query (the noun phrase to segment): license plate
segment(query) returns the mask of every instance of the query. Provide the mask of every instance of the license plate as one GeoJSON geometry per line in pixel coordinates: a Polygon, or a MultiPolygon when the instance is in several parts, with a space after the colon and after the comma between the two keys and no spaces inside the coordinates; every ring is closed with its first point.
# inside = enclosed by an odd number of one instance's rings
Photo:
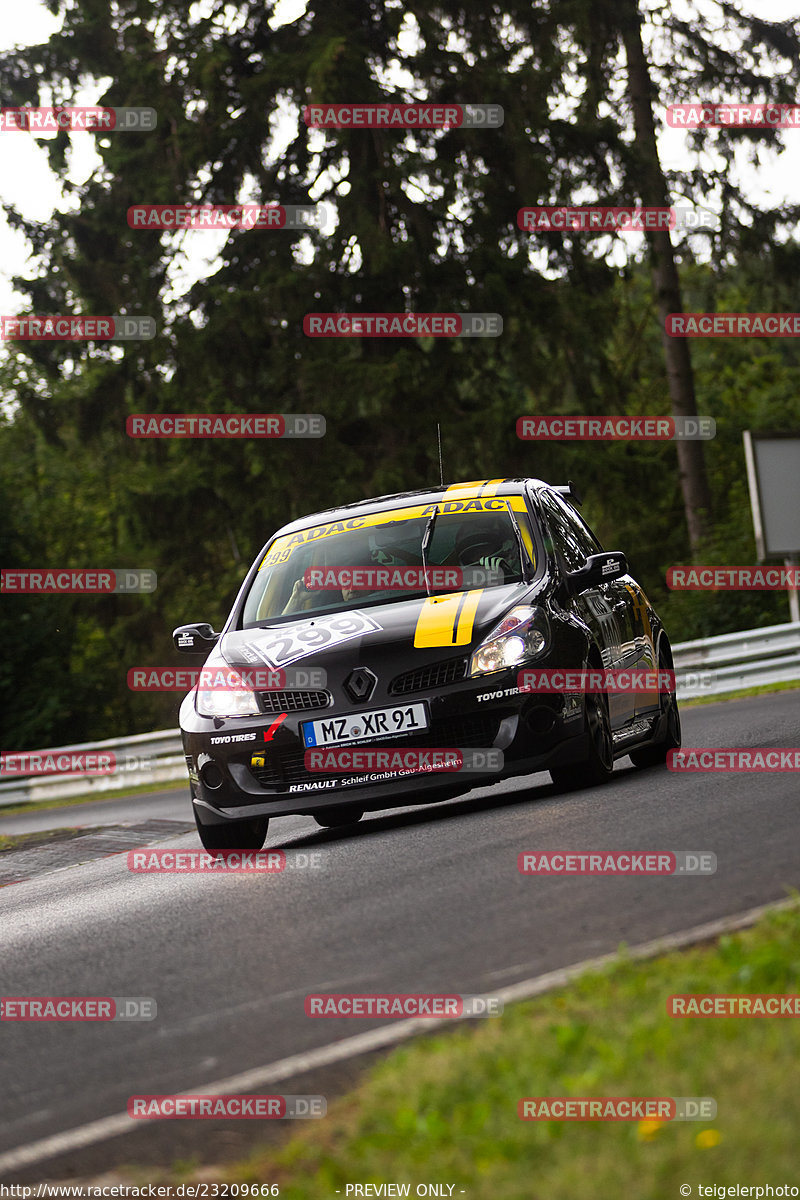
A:
{"type": "Polygon", "coordinates": [[[323,746],[344,743],[371,738],[385,738],[395,735],[405,735],[427,729],[429,725],[426,705],[422,702],[408,705],[374,710],[306,722],[302,724],[303,739],[305,747],[323,746]]]}

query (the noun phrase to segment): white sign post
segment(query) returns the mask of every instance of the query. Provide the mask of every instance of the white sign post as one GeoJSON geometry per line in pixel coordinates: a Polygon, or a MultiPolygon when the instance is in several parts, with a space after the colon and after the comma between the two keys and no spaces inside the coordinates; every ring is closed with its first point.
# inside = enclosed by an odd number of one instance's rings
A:
{"type": "MultiPolygon", "coordinates": [[[[775,434],[754,434],[747,430],[743,434],[747,473],[758,558],[760,563],[769,556],[782,556],[786,566],[796,566],[800,560],[800,436],[775,434]]],[[[797,590],[789,590],[790,621],[800,623],[800,603],[797,590]]]]}

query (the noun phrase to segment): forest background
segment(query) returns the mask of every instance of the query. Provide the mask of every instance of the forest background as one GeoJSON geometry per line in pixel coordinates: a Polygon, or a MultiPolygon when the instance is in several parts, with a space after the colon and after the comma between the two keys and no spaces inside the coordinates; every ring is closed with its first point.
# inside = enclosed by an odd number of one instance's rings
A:
{"type": "Polygon", "coordinates": [[[51,0],[62,29],[45,43],[0,55],[3,104],[71,103],[93,81],[98,103],[156,108],[156,131],[96,138],[103,166],[80,186],[68,183],[70,137],[61,133],[45,145],[70,203],[46,223],[10,209],[8,220],[31,240],[32,268],[14,282],[32,313],[147,314],[156,318],[157,338],[128,344],[18,342],[0,359],[0,564],[5,567],[146,567],[159,575],[155,593],[128,597],[3,596],[0,610],[2,745],[23,750],[174,726],[180,695],[131,693],[126,682],[129,667],[178,665],[170,634],[178,623],[207,619],[219,629],[249,563],[277,525],[317,509],[439,482],[436,424],[441,424],[446,481],[531,475],[556,483],[574,479],[585,496],[583,512],[608,549],[622,549],[676,641],[789,620],[786,593],[669,593],[664,572],[673,563],[756,561],[741,431],[800,431],[800,356],[794,339],[696,339],[689,346],[696,410],[718,422],[702,460],[710,501],[701,542],[690,536],[675,443],[520,442],[515,420],[526,414],[667,414],[673,409],[662,328],[664,247],[640,236],[534,233],[517,228],[518,209],[538,204],[647,204],[662,184],[669,203],[709,207],[720,217],[714,232],[671,234],[684,311],[798,311],[797,205],[755,206],[740,180],[742,155],[767,171],[774,151],[800,131],[718,129],[688,133],[681,168],[662,172],[641,135],[642,79],[632,73],[632,51],[641,43],[655,128],[664,126],[666,105],[699,100],[796,102],[800,75],[798,23],[764,21],[727,2],[688,20],[659,0],[462,1],[320,0],[282,24],[273,2],[184,4],[177,0],[51,0]],[[173,269],[192,235],[134,231],[125,216],[132,204],[327,203],[334,221],[322,231],[229,233],[212,272],[179,294],[173,269]],[[299,116],[304,103],[390,100],[502,104],[506,119],[499,130],[309,130],[299,116]],[[132,440],[124,433],[127,415],[150,412],[319,412],[328,431],[320,441],[132,440]],[[505,329],[498,339],[308,339],[302,317],[314,312],[500,312],[505,329]]]}

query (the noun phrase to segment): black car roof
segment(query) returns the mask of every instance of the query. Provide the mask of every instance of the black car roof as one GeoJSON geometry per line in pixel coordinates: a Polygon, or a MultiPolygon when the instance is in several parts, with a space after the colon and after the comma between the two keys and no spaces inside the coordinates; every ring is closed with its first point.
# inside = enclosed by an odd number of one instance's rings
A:
{"type": "Polygon", "coordinates": [[[409,500],[415,500],[421,504],[442,502],[449,492],[464,492],[476,496],[520,496],[527,487],[533,489],[552,487],[540,479],[520,477],[516,478],[472,481],[453,483],[366,499],[343,506],[320,511],[295,520],[276,531],[276,536],[293,533],[319,523],[344,520],[361,512],[389,511],[406,505],[409,500]]]}

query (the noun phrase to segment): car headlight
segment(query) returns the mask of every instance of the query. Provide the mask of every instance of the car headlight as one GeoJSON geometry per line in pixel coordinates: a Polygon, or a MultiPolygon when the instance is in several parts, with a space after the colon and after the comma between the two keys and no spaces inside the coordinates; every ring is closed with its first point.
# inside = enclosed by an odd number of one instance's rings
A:
{"type": "Polygon", "coordinates": [[[522,605],[511,610],[472,654],[469,671],[471,677],[508,669],[537,658],[547,649],[550,643],[550,633],[546,614],[541,607],[522,605]]]}
{"type": "Polygon", "coordinates": [[[246,687],[245,683],[231,669],[217,671],[220,682],[215,686],[210,687],[206,686],[198,687],[195,700],[195,708],[200,715],[208,717],[249,717],[261,715],[255,693],[246,687]]]}

